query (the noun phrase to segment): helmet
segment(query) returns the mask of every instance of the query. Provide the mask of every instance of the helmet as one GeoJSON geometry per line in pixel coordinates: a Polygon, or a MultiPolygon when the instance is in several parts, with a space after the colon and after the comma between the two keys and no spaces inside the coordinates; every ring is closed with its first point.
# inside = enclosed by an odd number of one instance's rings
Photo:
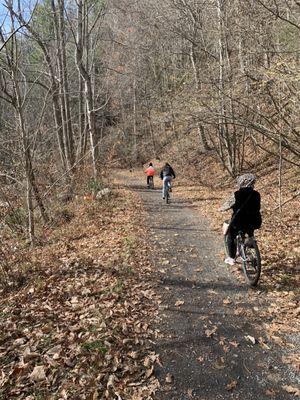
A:
{"type": "Polygon", "coordinates": [[[237,178],[237,183],[240,188],[251,187],[253,186],[256,180],[256,178],[252,173],[249,173],[242,175],[237,178]]]}

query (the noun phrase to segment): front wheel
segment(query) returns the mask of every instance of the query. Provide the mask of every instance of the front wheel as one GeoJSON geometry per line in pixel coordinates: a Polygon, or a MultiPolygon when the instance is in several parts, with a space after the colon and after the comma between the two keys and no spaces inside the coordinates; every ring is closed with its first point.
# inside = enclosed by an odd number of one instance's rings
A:
{"type": "Polygon", "coordinates": [[[243,265],[243,271],[246,279],[250,286],[255,287],[259,280],[261,272],[261,258],[259,250],[257,243],[255,239],[249,238],[245,243],[243,247],[244,253],[242,257],[243,265]]]}

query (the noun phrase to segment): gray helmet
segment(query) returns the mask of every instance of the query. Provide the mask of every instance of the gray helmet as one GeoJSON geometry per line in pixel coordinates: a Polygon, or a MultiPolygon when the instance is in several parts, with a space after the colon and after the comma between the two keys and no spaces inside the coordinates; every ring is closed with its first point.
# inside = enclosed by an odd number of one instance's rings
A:
{"type": "Polygon", "coordinates": [[[240,188],[250,187],[253,186],[256,180],[256,178],[252,173],[249,173],[242,175],[237,178],[237,183],[240,188]]]}

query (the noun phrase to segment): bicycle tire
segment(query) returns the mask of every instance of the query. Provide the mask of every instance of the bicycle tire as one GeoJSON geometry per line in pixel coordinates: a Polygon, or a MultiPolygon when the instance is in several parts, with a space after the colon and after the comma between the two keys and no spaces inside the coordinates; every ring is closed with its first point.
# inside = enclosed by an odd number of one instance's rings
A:
{"type": "Polygon", "coordinates": [[[256,241],[252,239],[247,242],[243,244],[244,255],[242,258],[243,267],[243,271],[247,282],[248,282],[251,287],[255,287],[259,280],[261,272],[261,258],[259,249],[256,241]]]}
{"type": "Polygon", "coordinates": [[[227,240],[228,234],[225,234],[224,237],[224,248],[225,256],[228,257],[229,257],[229,254],[227,240]]]}
{"type": "Polygon", "coordinates": [[[153,177],[150,177],[149,182],[149,187],[148,185],[149,189],[152,189],[153,191],[154,187],[154,182],[153,177]]]}
{"type": "Polygon", "coordinates": [[[171,203],[170,202],[170,200],[169,189],[166,189],[165,197],[166,203],[167,204],[171,203]]]}

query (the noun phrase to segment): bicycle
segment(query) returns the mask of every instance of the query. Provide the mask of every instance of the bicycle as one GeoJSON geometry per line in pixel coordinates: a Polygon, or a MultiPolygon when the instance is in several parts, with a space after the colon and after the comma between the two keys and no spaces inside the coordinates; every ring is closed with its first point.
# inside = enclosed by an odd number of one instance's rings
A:
{"type": "MultiPolygon", "coordinates": [[[[255,287],[259,280],[261,272],[261,258],[259,249],[255,238],[251,236],[246,237],[245,232],[239,231],[236,237],[237,251],[237,256],[241,257],[243,272],[246,280],[251,287],[255,287]]],[[[228,253],[227,250],[226,233],[224,236],[226,253],[228,253]]]]}
{"type": "Polygon", "coordinates": [[[154,189],[154,181],[153,176],[149,176],[148,179],[148,188],[150,189],[154,189]]]}
{"type": "Polygon", "coordinates": [[[167,184],[164,191],[164,196],[166,203],[166,204],[170,204],[170,193],[172,190],[171,186],[171,182],[170,179],[167,183],[167,184]]]}

